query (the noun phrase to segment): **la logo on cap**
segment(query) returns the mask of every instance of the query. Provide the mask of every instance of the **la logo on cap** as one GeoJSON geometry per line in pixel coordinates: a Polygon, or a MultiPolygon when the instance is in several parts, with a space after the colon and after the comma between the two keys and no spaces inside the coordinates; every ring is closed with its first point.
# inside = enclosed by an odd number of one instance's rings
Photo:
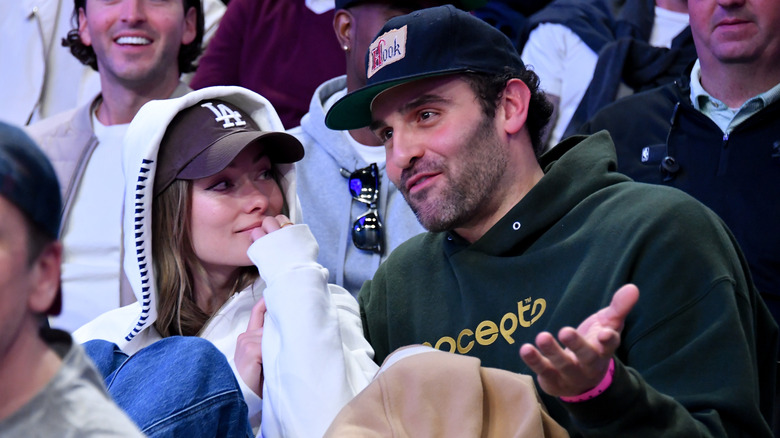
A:
{"type": "Polygon", "coordinates": [[[201,107],[208,108],[215,116],[215,121],[219,123],[223,123],[222,128],[232,128],[246,125],[246,122],[242,119],[242,115],[237,111],[235,111],[223,103],[220,103],[215,106],[212,102],[206,102],[201,105],[201,107]]]}
{"type": "Polygon", "coordinates": [[[387,32],[377,38],[369,47],[370,59],[367,75],[368,78],[372,77],[374,74],[384,67],[405,58],[406,48],[407,26],[405,25],[399,29],[394,29],[387,32]]]}

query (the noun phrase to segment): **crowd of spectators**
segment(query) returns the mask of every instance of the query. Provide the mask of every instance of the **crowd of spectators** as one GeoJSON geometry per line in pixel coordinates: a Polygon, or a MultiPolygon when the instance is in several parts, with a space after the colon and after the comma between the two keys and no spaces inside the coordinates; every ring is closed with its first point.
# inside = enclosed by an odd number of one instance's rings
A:
{"type": "Polygon", "coordinates": [[[0,386],[12,401],[0,403],[0,434],[27,434],[65,422],[73,436],[168,436],[198,432],[254,436],[355,436],[401,424],[413,431],[443,434],[443,423],[398,411],[388,424],[365,422],[393,397],[434,417],[436,409],[473,410],[479,416],[455,415],[446,421],[479,423],[483,436],[501,436],[518,422],[502,411],[455,403],[459,392],[440,389],[448,380],[424,367],[444,369],[486,389],[467,396],[482,403],[525,403],[535,436],[631,435],[776,436],[780,431],[780,226],[780,32],[780,4],[773,0],[226,0],[24,0],[0,4],[0,98],[0,265],[4,335],[0,340],[0,386]],[[184,385],[176,375],[210,376],[214,386],[184,385]],[[387,391],[390,380],[420,382],[415,391],[387,391]],[[476,363],[428,353],[438,349],[476,358],[476,363]],[[221,401],[189,419],[189,410],[218,396],[221,401]],[[155,380],[166,390],[150,391],[138,378],[155,380]],[[28,382],[14,382],[29,368],[28,382]]]}

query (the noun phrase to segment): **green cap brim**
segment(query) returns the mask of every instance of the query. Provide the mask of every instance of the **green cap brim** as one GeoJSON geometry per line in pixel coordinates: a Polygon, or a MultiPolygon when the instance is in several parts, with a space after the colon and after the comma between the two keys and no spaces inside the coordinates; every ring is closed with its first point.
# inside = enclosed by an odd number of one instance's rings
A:
{"type": "Polygon", "coordinates": [[[326,114],[325,123],[328,128],[335,130],[349,130],[362,128],[370,125],[372,121],[371,105],[376,96],[393,87],[417,80],[432,77],[464,72],[468,70],[459,67],[454,69],[410,76],[382,82],[360,89],[348,94],[337,101],[326,114]]]}

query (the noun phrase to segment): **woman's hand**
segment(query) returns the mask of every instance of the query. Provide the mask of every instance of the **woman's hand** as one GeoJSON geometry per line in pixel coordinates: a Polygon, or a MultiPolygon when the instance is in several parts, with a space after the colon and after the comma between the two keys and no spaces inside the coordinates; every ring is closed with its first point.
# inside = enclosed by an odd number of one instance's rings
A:
{"type": "Polygon", "coordinates": [[[264,321],[264,317],[266,312],[266,307],[264,299],[260,299],[253,307],[248,325],[246,331],[238,336],[234,360],[238,373],[246,385],[259,396],[262,397],[263,376],[262,361],[262,351],[261,347],[264,321]]]}
{"type": "Polygon", "coordinates": [[[287,216],[281,214],[274,217],[269,216],[264,219],[261,227],[256,228],[251,231],[250,235],[254,241],[272,232],[293,224],[287,216]]]}

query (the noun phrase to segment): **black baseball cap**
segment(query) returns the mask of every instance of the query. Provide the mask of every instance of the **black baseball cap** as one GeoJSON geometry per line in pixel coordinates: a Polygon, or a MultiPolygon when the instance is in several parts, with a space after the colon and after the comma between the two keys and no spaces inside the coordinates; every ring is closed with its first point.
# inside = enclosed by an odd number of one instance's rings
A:
{"type": "Polygon", "coordinates": [[[251,116],[236,105],[219,99],[206,99],[181,111],[171,121],[161,142],[155,179],[154,195],[158,195],[176,179],[192,180],[211,176],[226,168],[235,157],[246,147],[261,142],[264,146],[264,153],[275,163],[291,163],[299,161],[304,155],[303,145],[293,136],[281,131],[261,131],[251,116]]]}
{"type": "Polygon", "coordinates": [[[503,74],[507,66],[523,71],[525,67],[515,47],[509,38],[499,30],[469,13],[449,5],[420,10],[390,19],[380,31],[370,46],[367,55],[367,85],[348,94],[336,102],[326,115],[326,127],[336,130],[347,130],[365,127],[371,123],[371,104],[376,96],[389,88],[422,78],[468,72],[491,74],[503,74]]]}
{"type": "MultiPolygon", "coordinates": [[[[51,163],[33,140],[19,128],[0,121],[0,195],[12,203],[43,232],[51,239],[58,239],[62,206],[59,183],[51,163]]],[[[60,290],[46,313],[50,315],[57,315],[61,312],[62,300],[60,290]]]]}

